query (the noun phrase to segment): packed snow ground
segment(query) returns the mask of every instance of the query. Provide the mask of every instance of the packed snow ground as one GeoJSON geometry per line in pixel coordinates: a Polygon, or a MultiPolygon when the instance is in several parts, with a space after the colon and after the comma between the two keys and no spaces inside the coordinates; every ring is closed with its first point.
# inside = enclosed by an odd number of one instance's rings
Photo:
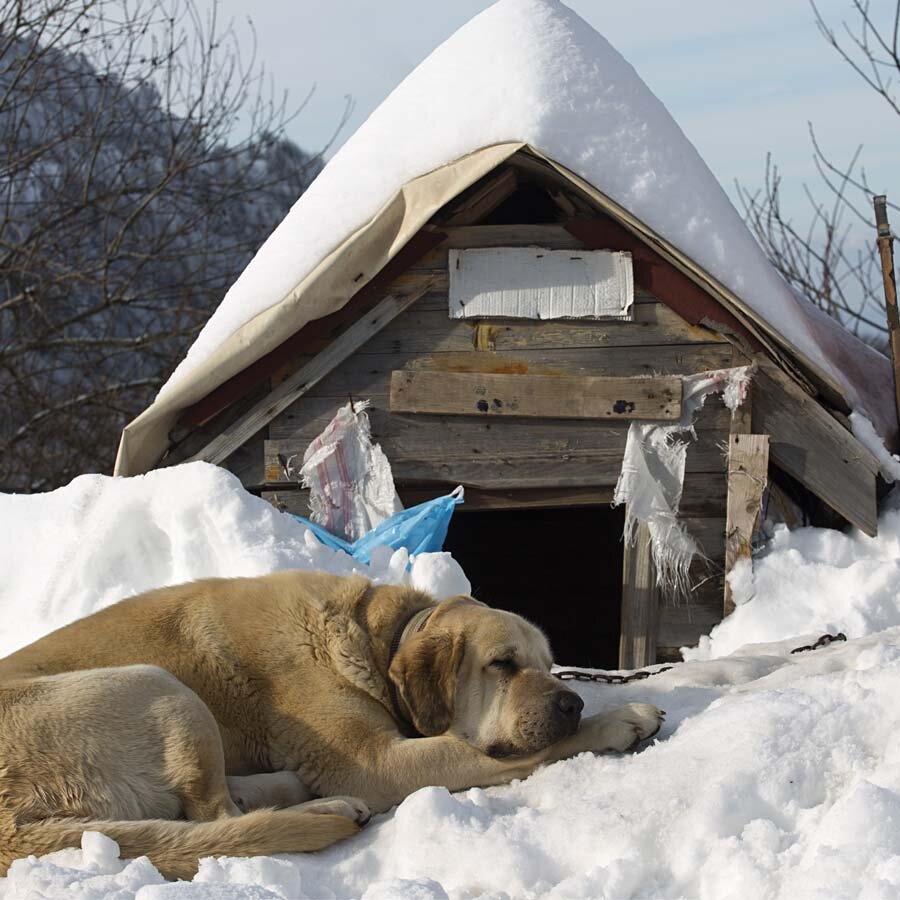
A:
{"type": "MultiPolygon", "coordinates": [[[[86,834],[83,848],[16,862],[0,886],[2,900],[73,897],[147,900],[364,897],[368,900],[426,900],[485,897],[628,898],[886,898],[900,895],[900,614],[900,502],[894,501],[882,515],[878,539],[807,529],[791,534],[779,532],[753,568],[736,579],[738,610],[688,661],[648,681],[616,687],[578,685],[590,713],[628,701],[653,701],[668,711],[667,725],[652,744],[633,756],[582,756],[546,767],[524,782],[452,795],[440,787],[418,791],[391,813],[377,817],[359,836],[320,854],[277,858],[204,860],[194,882],[165,883],[146,858],[122,863],[111,840],[86,834]],[[849,642],[793,656],[789,649],[826,630],[844,630],[849,642]]],[[[308,542],[301,526],[245,493],[233,477],[208,465],[196,464],[126,480],[87,476],[50,495],[0,498],[0,572],[0,652],[6,652],[65,622],[140,589],[202,575],[249,574],[297,564],[347,572],[358,565],[308,542]]],[[[464,582],[444,556],[416,561],[419,583],[449,594],[464,582]]],[[[377,578],[399,577],[404,569],[399,558],[372,566],[377,578]]],[[[572,561],[546,558],[531,565],[568,565],[572,561]]]]}

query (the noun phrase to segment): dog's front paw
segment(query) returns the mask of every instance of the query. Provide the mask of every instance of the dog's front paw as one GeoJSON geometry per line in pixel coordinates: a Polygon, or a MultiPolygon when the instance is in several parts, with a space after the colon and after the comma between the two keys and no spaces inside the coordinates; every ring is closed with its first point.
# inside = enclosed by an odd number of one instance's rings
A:
{"type": "Polygon", "coordinates": [[[332,796],[310,801],[302,805],[303,811],[318,814],[338,815],[350,819],[360,826],[365,825],[371,817],[371,811],[365,802],[358,798],[347,796],[332,796]]]}
{"type": "Polygon", "coordinates": [[[666,713],[651,704],[633,703],[588,720],[584,724],[592,733],[592,749],[598,752],[611,751],[625,752],[635,748],[639,743],[655,735],[660,730],[666,713]]]}

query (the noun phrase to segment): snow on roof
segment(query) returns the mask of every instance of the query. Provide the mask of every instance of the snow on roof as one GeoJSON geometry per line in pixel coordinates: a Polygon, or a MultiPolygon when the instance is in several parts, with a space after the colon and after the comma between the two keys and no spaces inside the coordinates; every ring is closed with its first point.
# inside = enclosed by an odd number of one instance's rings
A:
{"type": "MultiPolygon", "coordinates": [[[[630,212],[743,300],[757,315],[844,389],[848,402],[866,409],[858,378],[846,376],[805,306],[775,271],[702,158],[661,103],[622,56],[601,35],[559,0],[500,0],[449,37],[398,86],[338,152],[287,215],[234,284],[160,394],[160,399],[214,352],[234,332],[264,310],[279,303],[331,251],[370,220],[404,183],[480,149],[505,142],[524,142],[574,172],[630,212]]],[[[869,403],[870,418],[885,421],[869,403]]]]}

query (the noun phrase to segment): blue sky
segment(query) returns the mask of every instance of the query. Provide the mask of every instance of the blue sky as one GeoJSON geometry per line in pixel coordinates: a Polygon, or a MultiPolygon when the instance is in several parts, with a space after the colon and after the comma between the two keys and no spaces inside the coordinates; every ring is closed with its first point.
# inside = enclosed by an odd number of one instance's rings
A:
{"type": "MultiPolygon", "coordinates": [[[[731,195],[735,178],[750,187],[762,182],[766,153],[771,150],[784,175],[788,207],[799,218],[803,217],[802,182],[817,184],[806,122],[812,120],[823,146],[838,162],[848,159],[860,142],[871,183],[900,201],[900,182],[896,164],[900,122],[820,36],[808,0],[757,0],[751,4],[722,0],[631,0],[627,3],[598,0],[571,0],[570,5],[621,51],[667,107],[731,195]]],[[[314,97],[291,125],[290,134],[304,149],[320,149],[335,131],[346,95],[354,97],[355,111],[336,141],[346,139],[389,92],[439,43],[477,12],[491,4],[488,0],[379,0],[262,0],[252,6],[237,0],[222,0],[219,13],[244,33],[248,12],[256,30],[259,55],[278,88],[286,89],[297,103],[315,83],[314,97]]],[[[849,0],[819,0],[822,15],[836,26],[852,17],[849,0]]],[[[889,17],[894,0],[871,0],[874,13],[889,17]]]]}

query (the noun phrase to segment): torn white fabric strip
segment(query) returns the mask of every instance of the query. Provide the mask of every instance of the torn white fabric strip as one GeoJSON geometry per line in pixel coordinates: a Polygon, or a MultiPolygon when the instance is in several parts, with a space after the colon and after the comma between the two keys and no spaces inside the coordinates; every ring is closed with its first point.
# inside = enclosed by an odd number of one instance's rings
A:
{"type": "Polygon", "coordinates": [[[752,366],[703,372],[683,378],[682,418],[676,423],[633,422],[629,428],[621,471],[615,491],[613,505],[626,504],[624,540],[633,545],[639,523],[647,524],[650,534],[652,556],[656,570],[657,583],[669,594],[686,594],[690,588],[689,569],[693,559],[702,555],[700,548],[677,517],[682,495],[687,450],[691,439],[695,440],[694,419],[710,394],[721,393],[726,406],[734,411],[746,400],[752,374],[752,366]]]}
{"type": "Polygon", "coordinates": [[[365,411],[369,404],[367,400],[349,403],[342,407],[321,434],[311,442],[304,454],[303,464],[298,473],[304,486],[310,490],[309,500],[312,520],[337,536],[354,542],[391,516],[402,510],[403,506],[396,491],[389,461],[378,444],[372,445],[369,419],[365,411]]]}

